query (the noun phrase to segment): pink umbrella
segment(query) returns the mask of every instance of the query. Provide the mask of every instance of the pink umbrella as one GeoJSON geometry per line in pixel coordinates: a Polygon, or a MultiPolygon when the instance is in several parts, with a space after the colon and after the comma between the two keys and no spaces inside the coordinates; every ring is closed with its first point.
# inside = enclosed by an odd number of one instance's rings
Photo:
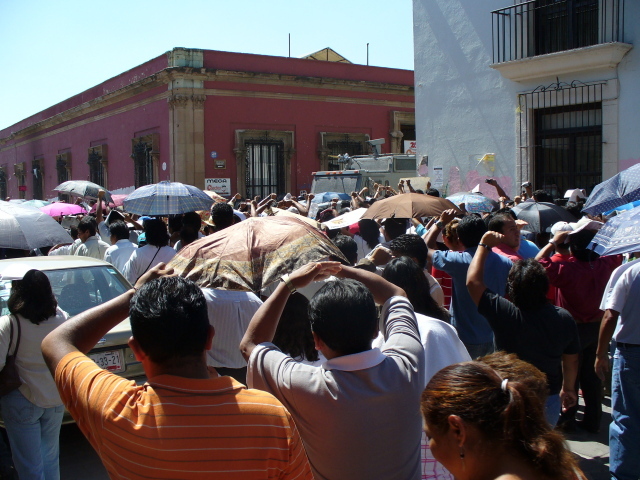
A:
{"type": "Polygon", "coordinates": [[[123,206],[124,199],[129,195],[127,194],[112,194],[111,196],[114,204],[116,205],[114,206],[123,206]]]}
{"type": "Polygon", "coordinates": [[[53,217],[60,216],[80,214],[87,214],[86,210],[80,205],[58,202],[56,202],[51,204],[44,207],[40,208],[41,211],[53,217]]]}

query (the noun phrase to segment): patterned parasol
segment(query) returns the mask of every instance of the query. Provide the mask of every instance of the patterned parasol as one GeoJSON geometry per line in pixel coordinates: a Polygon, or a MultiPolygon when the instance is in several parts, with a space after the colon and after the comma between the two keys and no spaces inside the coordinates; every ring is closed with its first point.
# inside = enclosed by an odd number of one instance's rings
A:
{"type": "Polygon", "coordinates": [[[272,216],[251,218],[190,244],[177,253],[169,265],[180,275],[192,280],[202,287],[259,292],[263,288],[279,280],[282,276],[310,262],[323,260],[330,256],[334,256],[346,261],[341,253],[326,236],[309,224],[294,217],[284,216],[272,216]]]}

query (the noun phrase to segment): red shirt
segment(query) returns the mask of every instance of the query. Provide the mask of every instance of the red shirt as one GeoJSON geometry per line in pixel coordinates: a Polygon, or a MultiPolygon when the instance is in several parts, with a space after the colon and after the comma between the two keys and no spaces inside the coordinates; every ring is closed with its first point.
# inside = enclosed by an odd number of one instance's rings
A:
{"type": "Polygon", "coordinates": [[[558,288],[558,306],[567,309],[578,323],[587,323],[600,321],[604,312],[599,309],[600,303],[607,283],[614,269],[622,264],[622,255],[613,256],[603,256],[592,262],[576,261],[568,261],[554,262],[548,258],[541,259],[540,263],[545,267],[549,278],[550,284],[558,288]]]}
{"type": "Polygon", "coordinates": [[[513,262],[523,259],[517,252],[517,251],[505,244],[503,243],[493,247],[492,251],[497,254],[504,256],[508,258],[513,262]]]}

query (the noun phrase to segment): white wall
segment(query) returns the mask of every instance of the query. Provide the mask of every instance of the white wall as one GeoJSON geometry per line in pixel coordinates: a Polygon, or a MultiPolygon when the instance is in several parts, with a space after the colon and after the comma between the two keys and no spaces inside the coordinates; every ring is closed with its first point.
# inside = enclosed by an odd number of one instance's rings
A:
{"type": "MultiPolygon", "coordinates": [[[[531,91],[540,85],[548,85],[556,82],[556,77],[544,78],[529,82],[516,82],[506,79],[490,66],[492,62],[492,10],[514,5],[513,0],[414,0],[414,27],[417,157],[428,155],[430,176],[434,177],[433,167],[442,166],[444,171],[444,185],[439,188],[447,194],[470,189],[480,182],[483,193],[494,194],[495,190],[483,182],[489,176],[496,178],[510,196],[520,191],[519,182],[528,179],[530,171],[517,172],[518,147],[517,136],[520,115],[517,110],[517,94],[531,91]],[[484,164],[476,162],[485,153],[495,153],[495,171],[491,172],[484,164]]],[[[605,179],[618,162],[624,169],[629,158],[636,164],[640,155],[640,135],[638,129],[640,87],[638,47],[630,51],[616,70],[612,69],[563,75],[558,80],[568,83],[575,79],[584,82],[614,79],[619,76],[620,85],[617,109],[611,109],[617,117],[617,128],[608,127],[609,138],[604,142],[613,142],[605,154],[609,153],[612,168],[605,168],[605,179]]],[[[625,40],[634,44],[638,33],[637,21],[640,17],[640,1],[626,0],[625,40]]]]}

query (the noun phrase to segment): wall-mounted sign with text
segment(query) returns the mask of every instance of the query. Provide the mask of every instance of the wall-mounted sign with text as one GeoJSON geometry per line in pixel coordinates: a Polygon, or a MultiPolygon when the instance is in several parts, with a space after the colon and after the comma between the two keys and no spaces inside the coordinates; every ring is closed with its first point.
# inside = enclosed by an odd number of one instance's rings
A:
{"type": "Polygon", "coordinates": [[[218,169],[225,169],[226,167],[226,160],[224,159],[215,159],[214,162],[215,168],[218,169]]]}
{"type": "Polygon", "coordinates": [[[227,195],[231,195],[231,178],[205,178],[205,190],[212,191],[222,196],[227,195]]]}

